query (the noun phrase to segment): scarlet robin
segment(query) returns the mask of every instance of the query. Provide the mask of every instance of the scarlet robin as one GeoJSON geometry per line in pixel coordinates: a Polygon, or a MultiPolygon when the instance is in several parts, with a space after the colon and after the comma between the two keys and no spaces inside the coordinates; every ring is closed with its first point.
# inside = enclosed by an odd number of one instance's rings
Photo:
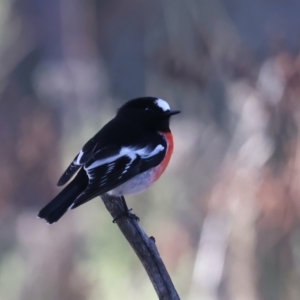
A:
{"type": "Polygon", "coordinates": [[[116,116],[110,121],[93,137],[85,144],[58,181],[58,186],[66,185],[76,173],[75,178],[48,204],[39,212],[38,217],[45,219],[50,224],[57,222],[68,209],[73,209],[94,198],[105,193],[116,196],[122,196],[141,192],[153,184],[164,172],[170,160],[173,150],[173,138],[169,126],[171,116],[181,112],[177,110],[171,110],[169,104],[164,100],[153,97],[143,97],[127,101],[117,112],[116,116]]]}

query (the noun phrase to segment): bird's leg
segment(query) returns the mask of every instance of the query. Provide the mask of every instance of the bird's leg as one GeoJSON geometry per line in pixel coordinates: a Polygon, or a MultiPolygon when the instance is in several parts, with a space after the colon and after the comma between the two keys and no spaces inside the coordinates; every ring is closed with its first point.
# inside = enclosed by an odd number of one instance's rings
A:
{"type": "Polygon", "coordinates": [[[139,217],[132,213],[131,214],[132,209],[129,209],[125,200],[124,196],[121,196],[121,199],[126,212],[125,213],[127,217],[134,219],[135,219],[138,223],[140,219],[139,218],[139,217]]]}
{"type": "Polygon", "coordinates": [[[134,214],[132,213],[131,212],[132,209],[128,209],[127,203],[126,202],[124,196],[119,197],[121,198],[123,205],[125,209],[125,212],[118,216],[113,220],[113,224],[114,223],[120,218],[125,216],[136,220],[138,223],[140,219],[140,218],[134,214]]]}

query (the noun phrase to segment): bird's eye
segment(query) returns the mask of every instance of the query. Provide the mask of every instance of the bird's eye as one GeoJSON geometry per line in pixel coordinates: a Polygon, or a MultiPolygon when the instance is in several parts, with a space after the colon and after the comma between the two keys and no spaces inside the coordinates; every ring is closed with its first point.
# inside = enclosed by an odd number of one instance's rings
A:
{"type": "Polygon", "coordinates": [[[153,112],[154,111],[150,108],[148,107],[144,109],[149,112],[153,112]]]}

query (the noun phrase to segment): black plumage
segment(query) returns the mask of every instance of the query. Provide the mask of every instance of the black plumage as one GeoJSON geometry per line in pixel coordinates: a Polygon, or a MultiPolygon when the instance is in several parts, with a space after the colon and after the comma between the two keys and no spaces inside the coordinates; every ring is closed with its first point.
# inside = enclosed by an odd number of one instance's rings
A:
{"type": "Polygon", "coordinates": [[[75,208],[92,199],[97,196],[110,191],[142,173],[152,169],[159,165],[164,159],[168,145],[167,141],[162,132],[170,132],[169,125],[170,116],[178,112],[167,109],[163,109],[156,103],[159,99],[150,97],[145,97],[132,100],[123,105],[118,111],[116,116],[109,122],[92,138],[86,143],[58,181],[58,186],[68,183],[72,177],[76,174],[75,178],[48,204],[39,212],[38,216],[45,219],[50,224],[57,221],[69,208],[75,208]]]}

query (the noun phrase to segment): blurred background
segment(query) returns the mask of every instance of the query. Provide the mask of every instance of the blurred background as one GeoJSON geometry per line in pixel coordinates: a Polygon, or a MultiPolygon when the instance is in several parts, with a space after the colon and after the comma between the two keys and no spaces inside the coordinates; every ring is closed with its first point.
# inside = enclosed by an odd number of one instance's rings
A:
{"type": "Polygon", "coordinates": [[[36,218],[37,211],[58,193],[56,183],[63,170],[74,157],[84,143],[114,116],[116,109],[129,99],[145,95],[163,98],[183,113],[173,118],[171,126],[175,137],[175,152],[165,175],[147,192],[127,198],[128,204],[141,219],[141,225],[148,234],[155,237],[158,248],[182,299],[225,300],[295,300],[300,298],[300,135],[300,4],[299,0],[167,0],[160,1],[115,0],[0,0],[0,296],[0,300],[71,300],[156,299],[156,295],[146,274],[134,253],[112,221],[100,198],[66,214],[59,222],[51,226],[36,218]]]}

